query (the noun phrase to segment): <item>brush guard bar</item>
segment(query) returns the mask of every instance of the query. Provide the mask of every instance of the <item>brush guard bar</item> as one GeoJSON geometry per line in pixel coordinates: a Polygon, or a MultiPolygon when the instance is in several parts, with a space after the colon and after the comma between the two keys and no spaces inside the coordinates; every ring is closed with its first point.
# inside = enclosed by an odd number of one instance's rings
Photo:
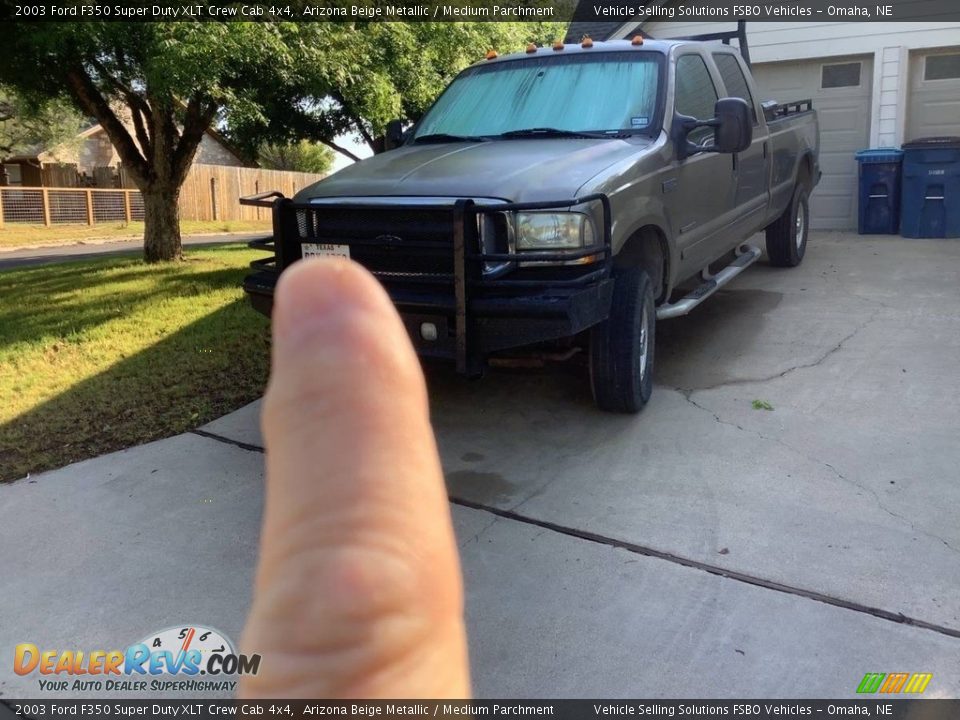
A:
{"type": "MultiPolygon", "coordinates": [[[[569,327],[571,335],[607,318],[612,287],[612,216],[609,198],[601,193],[564,200],[543,202],[480,204],[471,199],[457,199],[449,204],[350,202],[342,204],[301,203],[274,191],[240,198],[241,205],[268,208],[272,211],[273,236],[250,241],[249,247],[271,252],[274,256],[252,261],[251,266],[256,272],[245,278],[244,287],[260,311],[268,313],[275,281],[284,269],[302,257],[301,245],[305,242],[336,243],[369,250],[389,246],[396,237],[322,239],[303,234],[297,212],[313,213],[320,225],[324,209],[447,213],[453,272],[403,272],[370,270],[387,288],[396,304],[405,305],[403,287],[430,286],[437,290],[437,302],[429,307],[431,311],[452,313],[455,334],[454,353],[457,371],[469,375],[478,374],[478,356],[471,330],[471,313],[476,302],[500,316],[511,314],[511,296],[528,301],[541,292],[555,301],[588,289],[593,291],[588,305],[598,307],[585,311],[583,298],[572,312],[569,327]],[[477,219],[484,214],[568,209],[599,202],[602,209],[602,237],[594,245],[574,251],[481,252],[477,219]],[[573,276],[551,277],[546,268],[569,267],[572,261],[595,258],[588,264],[571,266],[585,269],[573,276]],[[506,270],[484,273],[484,266],[491,263],[506,264],[506,270]],[[537,273],[517,273],[521,266],[528,269],[532,265],[542,269],[537,273]],[[540,263],[554,263],[558,265],[544,266],[540,263]]],[[[404,241],[403,246],[413,251],[430,245],[414,240],[404,241]]],[[[529,342],[561,337],[545,338],[532,333],[529,342]]],[[[528,302],[523,305],[524,311],[533,306],[528,302]]]]}

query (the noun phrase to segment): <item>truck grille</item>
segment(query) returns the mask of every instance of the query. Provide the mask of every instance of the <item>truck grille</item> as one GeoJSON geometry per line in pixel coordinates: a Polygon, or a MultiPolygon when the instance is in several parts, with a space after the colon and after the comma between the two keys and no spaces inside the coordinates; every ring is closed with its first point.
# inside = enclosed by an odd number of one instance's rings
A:
{"type": "Polygon", "coordinates": [[[453,274],[452,215],[450,211],[433,209],[359,208],[325,206],[317,209],[298,209],[296,213],[300,242],[349,244],[351,258],[375,273],[406,275],[421,273],[440,277],[453,274]]]}

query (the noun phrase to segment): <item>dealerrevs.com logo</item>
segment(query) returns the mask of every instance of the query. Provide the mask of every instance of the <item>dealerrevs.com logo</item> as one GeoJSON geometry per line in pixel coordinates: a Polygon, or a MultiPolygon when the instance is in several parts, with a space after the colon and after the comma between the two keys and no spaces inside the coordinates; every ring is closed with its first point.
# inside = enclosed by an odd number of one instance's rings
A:
{"type": "Polygon", "coordinates": [[[14,672],[19,675],[40,674],[39,689],[43,691],[233,691],[237,682],[223,676],[257,675],[261,658],[259,654],[248,655],[238,654],[229,638],[218,630],[197,625],[173,626],[152,634],[122,650],[76,650],[42,649],[33,643],[17,644],[14,654],[14,672]]]}

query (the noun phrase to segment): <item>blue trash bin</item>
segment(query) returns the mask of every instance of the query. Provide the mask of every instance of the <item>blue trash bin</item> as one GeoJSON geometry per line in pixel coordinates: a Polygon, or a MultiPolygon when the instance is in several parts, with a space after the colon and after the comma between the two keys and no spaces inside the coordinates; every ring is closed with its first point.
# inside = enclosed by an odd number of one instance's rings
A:
{"type": "Polygon", "coordinates": [[[901,186],[901,173],[902,151],[895,149],[870,149],[857,152],[859,183],[858,228],[859,234],[897,234],[900,224],[901,186]]]}
{"type": "Polygon", "coordinates": [[[911,238],[960,238],[960,137],[934,137],[916,140],[904,145],[901,236],[911,238]]]}

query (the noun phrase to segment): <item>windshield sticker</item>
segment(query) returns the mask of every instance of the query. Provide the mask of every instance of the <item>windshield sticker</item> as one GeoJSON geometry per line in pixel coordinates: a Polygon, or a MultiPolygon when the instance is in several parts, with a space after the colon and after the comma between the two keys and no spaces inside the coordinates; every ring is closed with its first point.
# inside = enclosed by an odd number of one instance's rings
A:
{"type": "Polygon", "coordinates": [[[631,117],[631,127],[643,127],[649,124],[649,118],[645,116],[641,116],[637,117],[631,117]]]}

